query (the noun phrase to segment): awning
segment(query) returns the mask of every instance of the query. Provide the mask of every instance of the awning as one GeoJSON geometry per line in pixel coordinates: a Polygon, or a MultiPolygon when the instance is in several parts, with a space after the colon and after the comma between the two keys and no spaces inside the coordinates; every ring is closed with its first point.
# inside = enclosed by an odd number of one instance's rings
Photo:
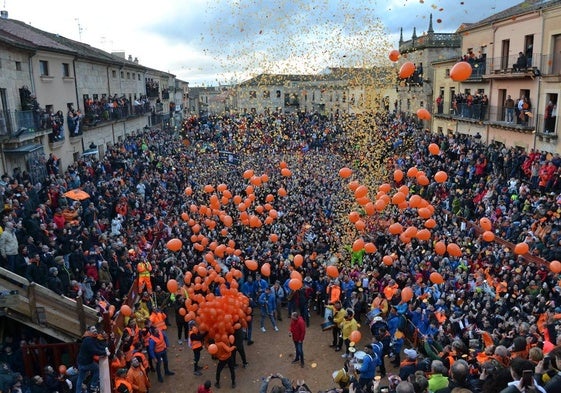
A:
{"type": "Polygon", "coordinates": [[[23,155],[34,152],[43,148],[44,147],[40,144],[34,143],[36,144],[30,144],[11,149],[4,149],[4,154],[23,155]]]}

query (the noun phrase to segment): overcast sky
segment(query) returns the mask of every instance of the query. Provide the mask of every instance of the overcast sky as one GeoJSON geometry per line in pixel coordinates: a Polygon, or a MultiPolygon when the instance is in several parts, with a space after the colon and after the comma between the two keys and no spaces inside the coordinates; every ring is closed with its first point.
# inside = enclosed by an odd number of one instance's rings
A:
{"type": "Polygon", "coordinates": [[[84,42],[107,51],[122,51],[138,58],[142,65],[170,72],[193,86],[221,84],[243,80],[262,72],[318,72],[328,66],[366,66],[386,61],[389,48],[397,47],[400,26],[404,28],[404,40],[410,39],[414,26],[419,36],[427,29],[429,16],[432,12],[434,29],[438,32],[453,32],[462,22],[475,22],[518,3],[511,0],[369,0],[303,0],[282,2],[269,0],[163,0],[157,1],[97,0],[93,1],[73,0],[2,0],[1,8],[7,10],[10,18],[28,23],[40,29],[84,42]]]}

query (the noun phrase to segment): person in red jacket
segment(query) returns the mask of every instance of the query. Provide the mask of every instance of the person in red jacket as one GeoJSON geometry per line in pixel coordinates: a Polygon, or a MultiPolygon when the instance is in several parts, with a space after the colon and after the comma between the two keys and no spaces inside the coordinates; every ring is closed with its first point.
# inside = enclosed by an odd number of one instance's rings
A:
{"type": "Polygon", "coordinates": [[[291,315],[291,319],[289,336],[291,336],[293,340],[295,347],[296,353],[295,358],[291,363],[296,363],[300,362],[301,367],[304,368],[304,363],[303,342],[305,337],[306,329],[306,324],[302,316],[297,313],[299,312],[293,312],[291,315]]]}

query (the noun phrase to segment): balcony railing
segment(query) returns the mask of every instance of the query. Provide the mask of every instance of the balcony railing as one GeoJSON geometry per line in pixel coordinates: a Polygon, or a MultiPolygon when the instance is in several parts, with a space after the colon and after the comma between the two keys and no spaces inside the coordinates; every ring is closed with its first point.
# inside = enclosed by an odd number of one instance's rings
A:
{"type": "Polygon", "coordinates": [[[485,74],[487,75],[491,74],[510,73],[522,73],[541,68],[540,67],[541,54],[534,53],[531,57],[527,57],[524,62],[520,63],[518,55],[514,55],[491,58],[486,60],[485,69],[485,74]]]}
{"type": "Polygon", "coordinates": [[[26,134],[44,133],[51,130],[50,119],[49,115],[43,112],[27,111],[19,111],[6,111],[0,112],[0,136],[17,137],[26,134]]]}
{"type": "Polygon", "coordinates": [[[538,68],[540,70],[541,74],[547,76],[551,76],[555,75],[560,76],[561,74],[561,60],[552,54],[547,54],[541,56],[538,68]]]}
{"type": "Polygon", "coordinates": [[[534,115],[531,109],[526,111],[522,115],[516,110],[512,110],[512,117],[505,107],[490,106],[479,104],[468,105],[467,103],[462,103],[454,105],[448,102],[444,102],[441,106],[437,107],[435,115],[445,117],[461,120],[476,121],[495,123],[499,123],[507,127],[526,129],[534,129],[535,125],[535,120],[537,115],[534,115]]]}

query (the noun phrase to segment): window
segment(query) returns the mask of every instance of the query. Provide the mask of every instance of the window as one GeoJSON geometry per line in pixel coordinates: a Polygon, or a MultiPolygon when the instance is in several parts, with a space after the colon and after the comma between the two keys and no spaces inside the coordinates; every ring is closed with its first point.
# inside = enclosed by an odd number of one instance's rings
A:
{"type": "Polygon", "coordinates": [[[445,75],[446,77],[450,77],[450,69],[446,68],[448,69],[445,69],[445,75]]]}
{"type": "Polygon", "coordinates": [[[16,71],[22,71],[22,65],[20,61],[16,61],[15,63],[16,71]]]}
{"type": "Polygon", "coordinates": [[[263,93],[263,98],[267,99],[270,98],[270,91],[268,90],[264,90],[263,93]]]}
{"type": "Polygon", "coordinates": [[[138,79],[140,82],[141,78],[141,76],[139,73],[138,75],[138,79]]]}
{"type": "Polygon", "coordinates": [[[281,98],[281,92],[280,90],[276,90],[276,98],[281,98]]]}
{"type": "Polygon", "coordinates": [[[63,77],[70,77],[70,68],[68,63],[62,63],[62,71],[63,77]]]}
{"type": "Polygon", "coordinates": [[[40,60],[39,62],[40,72],[40,76],[49,76],[49,72],[48,61],[40,60]]]}
{"type": "Polygon", "coordinates": [[[134,81],[135,77],[135,73],[132,73],[132,78],[134,81]]]}
{"type": "Polygon", "coordinates": [[[120,74],[120,78],[123,79],[124,79],[124,71],[121,71],[120,74]]]}
{"type": "Polygon", "coordinates": [[[116,70],[112,70],[112,78],[116,78],[117,77],[116,70]]]}
{"type": "Polygon", "coordinates": [[[127,79],[131,80],[129,79],[131,79],[131,75],[130,72],[127,72],[127,79]]]}

